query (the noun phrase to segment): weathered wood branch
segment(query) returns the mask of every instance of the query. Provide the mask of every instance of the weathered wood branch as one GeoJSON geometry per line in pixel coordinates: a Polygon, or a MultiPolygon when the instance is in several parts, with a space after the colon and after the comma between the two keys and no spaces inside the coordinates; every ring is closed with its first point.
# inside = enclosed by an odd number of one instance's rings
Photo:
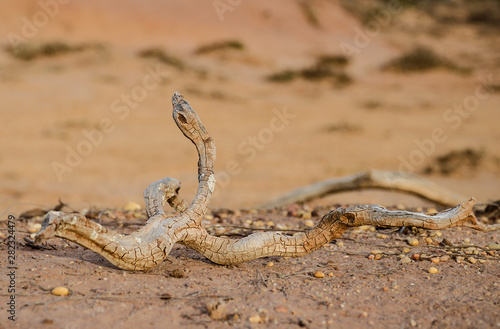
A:
{"type": "Polygon", "coordinates": [[[197,251],[215,263],[226,265],[235,264],[267,256],[280,256],[299,257],[313,252],[332,240],[341,236],[345,231],[354,226],[369,225],[388,227],[414,226],[430,229],[439,229],[457,226],[465,226],[484,231],[498,229],[498,225],[485,226],[477,221],[472,210],[474,198],[452,209],[434,216],[402,211],[390,211],[378,206],[359,206],[345,209],[340,208],[325,215],[315,227],[305,233],[290,236],[277,232],[259,232],[240,239],[232,239],[210,236],[201,223],[215,186],[213,167],[215,159],[215,145],[197,115],[179,93],[175,93],[172,99],[174,120],[185,136],[194,143],[198,152],[198,174],[199,186],[193,202],[189,205],[179,196],[180,181],[168,177],[150,184],[144,193],[146,208],[149,219],[143,228],[129,235],[125,235],[106,228],[80,214],[52,211],[47,214],[34,240],[38,244],[53,237],[60,237],[77,243],[101,255],[114,265],[127,270],[147,270],[161,263],[167,257],[174,243],[181,243],[197,251]],[[163,209],[166,202],[180,213],[173,217],[166,214],[163,209]]]}
{"type": "Polygon", "coordinates": [[[376,170],[373,169],[368,171],[355,174],[348,176],[336,178],[332,178],[296,189],[260,206],[259,208],[270,209],[298,202],[305,202],[331,194],[348,191],[364,189],[379,189],[409,193],[444,206],[454,206],[467,198],[460,195],[431,181],[417,175],[403,172],[386,171],[376,170]]]}

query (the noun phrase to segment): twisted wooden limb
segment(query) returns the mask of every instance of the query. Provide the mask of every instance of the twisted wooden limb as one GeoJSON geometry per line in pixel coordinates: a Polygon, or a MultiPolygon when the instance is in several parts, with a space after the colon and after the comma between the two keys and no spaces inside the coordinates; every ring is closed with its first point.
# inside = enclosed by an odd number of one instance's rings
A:
{"type": "Polygon", "coordinates": [[[434,215],[427,215],[419,213],[404,211],[390,211],[380,206],[366,205],[357,206],[346,209],[341,218],[341,222],[350,226],[355,226],[370,225],[380,227],[398,227],[407,226],[435,230],[460,226],[467,227],[482,231],[492,231],[500,228],[498,224],[490,225],[486,225],[479,222],[472,211],[476,199],[472,198],[471,199],[453,208],[434,215]]]}
{"type": "Polygon", "coordinates": [[[294,236],[289,236],[274,232],[259,232],[240,239],[228,239],[209,235],[201,223],[215,186],[213,167],[215,159],[215,145],[196,114],[180,94],[175,93],[172,99],[174,120],[184,135],[194,143],[199,154],[198,171],[199,187],[192,203],[188,206],[179,195],[180,182],[172,178],[165,178],[149,185],[144,194],[146,208],[149,219],[143,228],[129,235],[125,235],[109,230],[79,214],[71,214],[53,211],[48,213],[42,224],[42,228],[36,235],[35,242],[40,243],[53,237],[60,237],[77,243],[100,254],[113,264],[123,269],[132,270],[147,270],[157,265],[167,257],[174,243],[180,243],[196,250],[215,263],[226,265],[235,264],[267,256],[282,256],[299,257],[313,252],[332,240],[339,237],[349,228],[362,225],[389,226],[413,226],[431,229],[438,229],[457,226],[466,226],[481,230],[490,230],[499,228],[480,224],[476,219],[472,211],[474,198],[452,209],[433,216],[401,211],[390,211],[378,206],[360,206],[344,209],[340,208],[328,214],[310,231],[294,236]],[[165,214],[163,207],[167,202],[180,214],[171,218],[165,214]]]}
{"type": "Polygon", "coordinates": [[[457,194],[435,183],[417,175],[408,173],[376,170],[373,169],[368,171],[359,173],[353,175],[337,178],[332,178],[296,189],[260,206],[259,208],[270,209],[298,202],[305,202],[331,194],[348,191],[364,189],[378,189],[398,191],[415,195],[422,198],[444,206],[453,206],[463,201],[466,198],[457,194]]]}
{"type": "Polygon", "coordinates": [[[170,206],[179,212],[184,212],[188,207],[187,203],[182,199],[178,193],[180,189],[181,185],[179,181],[172,178],[167,177],[163,179],[150,184],[144,192],[144,196],[146,207],[146,211],[149,218],[157,215],[164,214],[164,209],[163,209],[165,202],[168,202],[170,206]]]}

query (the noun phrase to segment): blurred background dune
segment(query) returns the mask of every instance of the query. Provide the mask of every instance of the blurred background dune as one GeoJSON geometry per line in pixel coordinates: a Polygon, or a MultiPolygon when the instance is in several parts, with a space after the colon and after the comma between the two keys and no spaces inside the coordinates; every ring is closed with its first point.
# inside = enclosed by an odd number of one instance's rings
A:
{"type": "MultiPolygon", "coordinates": [[[[0,213],[17,213],[36,206],[48,208],[61,200],[76,209],[95,207],[121,207],[128,201],[142,202],[142,192],[150,182],[169,176],[181,180],[183,197],[191,200],[197,187],[196,152],[171,120],[171,95],[179,90],[192,105],[217,144],[216,172],[220,180],[211,206],[234,208],[252,207],[295,188],[332,177],[355,173],[369,168],[413,171],[467,196],[475,196],[481,201],[498,200],[500,189],[500,111],[500,44],[498,40],[500,9],[499,1],[302,1],[185,1],[7,0],[0,13],[0,193],[0,213]]],[[[366,203],[420,205],[422,201],[398,194],[367,191],[346,193],[317,201],[324,203],[366,203]]]]}

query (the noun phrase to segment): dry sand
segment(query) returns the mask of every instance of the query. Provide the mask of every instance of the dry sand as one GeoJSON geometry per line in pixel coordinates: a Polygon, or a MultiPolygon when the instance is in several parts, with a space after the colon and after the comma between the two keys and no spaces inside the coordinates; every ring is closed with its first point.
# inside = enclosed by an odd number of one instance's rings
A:
{"type": "MultiPolygon", "coordinates": [[[[176,90],[184,94],[216,142],[219,182],[212,203],[213,208],[248,209],[303,185],[372,168],[397,171],[408,160],[416,173],[423,174],[428,166],[434,169],[431,179],[467,197],[475,196],[480,203],[497,200],[500,194],[499,104],[500,45],[494,29],[466,23],[442,23],[426,13],[412,9],[392,13],[380,31],[368,31],[357,16],[335,1],[312,1],[308,8],[291,1],[244,1],[219,15],[211,2],[159,1],[74,1],[50,7],[54,14],[43,24],[44,10],[38,2],[25,0],[5,3],[0,14],[0,44],[6,49],[13,34],[24,36],[34,46],[56,41],[72,47],[87,45],[87,49],[25,61],[13,57],[7,50],[0,50],[0,144],[0,209],[3,219],[35,207],[50,208],[60,199],[74,209],[120,208],[128,201],[142,202],[142,192],[149,183],[170,175],[183,183],[181,194],[189,201],[197,188],[196,151],[178,130],[171,118],[171,96],[176,90]],[[288,83],[269,82],[265,77],[285,69],[299,70],[312,65],[318,56],[342,54],[342,46],[359,44],[344,71],[353,82],[341,88],[330,80],[312,81],[298,78],[288,83]],[[384,64],[421,44],[472,72],[465,74],[444,68],[404,74],[381,70],[384,64]],[[184,67],[166,64],[156,58],[140,57],[139,52],[156,47],[183,61],[184,67]],[[198,47],[233,39],[244,45],[244,50],[226,49],[197,55],[198,47]],[[449,175],[440,174],[438,157],[460,152],[449,175]],[[27,25],[36,23],[40,26],[31,31],[27,25]],[[361,38],[360,31],[371,35],[361,38]]],[[[110,282],[119,279],[145,293],[151,286],[148,275],[123,274],[89,252],[80,248],[68,251],[51,251],[58,264],[43,265],[46,252],[23,250],[23,256],[34,255],[22,265],[23,281],[50,287],[60,281],[80,292],[104,288],[99,272],[111,273],[110,282]],[[70,272],[48,282],[42,268],[55,267],[55,273],[70,272]],[[83,262],[81,269],[65,269],[73,259],[83,262]],[[96,264],[86,265],[86,255],[105,269],[99,271],[96,264]],[[31,267],[40,269],[36,273],[43,282],[34,279],[31,267]],[[91,279],[80,279],[83,274],[92,274],[91,279]]],[[[83,306],[86,317],[97,313],[100,325],[130,327],[145,323],[164,310],[163,302],[142,301],[123,312],[134,316],[134,323],[106,312],[121,312],[120,303],[103,304],[85,299],[57,310],[57,306],[29,306],[20,311],[20,328],[27,326],[32,315],[36,328],[46,316],[56,327],[67,328],[67,318],[56,318],[83,306]]],[[[414,305],[400,289],[387,304],[371,304],[345,312],[357,328],[366,325],[358,315],[375,310],[392,319],[387,325],[375,321],[373,327],[408,327],[411,321],[436,308],[422,295],[414,305]],[[386,312],[402,302],[413,305],[402,318],[386,312]]],[[[349,192],[316,201],[313,205],[372,203],[413,207],[430,205],[413,197],[387,192],[349,192]]],[[[219,277],[220,268],[197,259],[192,252],[182,249],[161,267],[170,270],[174,265],[189,269],[189,279],[197,280],[199,267],[219,277]]],[[[486,278],[476,279],[478,268],[464,269],[459,265],[452,265],[454,281],[467,276],[488,284],[478,288],[479,295],[488,292],[499,274],[498,260],[479,266],[491,274],[486,278]]],[[[328,306],[313,303],[286,307],[290,310],[310,312],[300,318],[310,327],[336,327],[334,318],[315,319],[313,313],[328,306]]],[[[483,325],[462,325],[481,328],[496,324],[490,317],[498,315],[498,296],[494,302],[474,308],[461,303],[448,305],[444,314],[483,311],[492,320],[483,325]]],[[[236,275],[233,288],[254,278],[262,260],[244,265],[246,278],[240,268],[225,269],[223,282],[236,275]]],[[[187,296],[191,290],[216,289],[214,282],[193,283],[168,279],[162,287],[176,286],[176,296],[187,296]]],[[[441,285],[447,275],[425,279],[424,266],[413,268],[415,284],[424,289],[441,285]]],[[[300,279],[296,289],[321,289],[336,285],[339,292],[347,293],[340,281],[328,287],[300,279]]],[[[247,318],[260,309],[256,301],[249,312],[231,310],[245,318],[235,326],[249,326],[247,318]]],[[[181,311],[182,302],[171,304],[168,313],[180,319],[191,311],[181,311]]],[[[340,279],[347,284],[367,292],[350,273],[340,279]]],[[[478,243],[498,242],[498,233],[479,238],[478,243]]],[[[376,271],[367,259],[360,277],[376,271]]],[[[397,269],[394,281],[404,280],[409,273],[397,269]]],[[[275,269],[281,273],[303,270],[298,264],[281,270],[275,269]]],[[[313,255],[304,261],[311,266],[324,255],[313,255]]],[[[372,286],[374,296],[391,281],[372,286]]],[[[206,314],[198,326],[212,326],[206,314]]],[[[201,315],[202,301],[190,305],[201,315]]],[[[281,289],[268,282],[266,290],[281,289]]],[[[280,316],[268,315],[285,326],[280,316]]],[[[338,254],[330,260],[345,262],[338,254]]],[[[273,275],[264,267],[265,279],[273,275]]],[[[258,290],[263,287],[257,282],[251,286],[258,290]]],[[[196,326],[197,317],[186,322],[196,326]]],[[[29,293],[40,289],[29,285],[29,293]]],[[[74,328],[85,327],[78,320],[74,328]]],[[[332,298],[332,291],[322,291],[332,298]]],[[[271,303],[263,308],[272,311],[271,303]]],[[[246,304],[243,297],[236,303],[246,304]]]]}

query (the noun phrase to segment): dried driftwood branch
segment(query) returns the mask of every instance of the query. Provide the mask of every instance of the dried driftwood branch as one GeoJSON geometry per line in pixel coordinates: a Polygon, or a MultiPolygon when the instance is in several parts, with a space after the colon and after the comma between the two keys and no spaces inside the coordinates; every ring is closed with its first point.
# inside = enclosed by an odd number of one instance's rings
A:
{"type": "Polygon", "coordinates": [[[402,172],[384,171],[372,169],[368,171],[359,173],[353,175],[337,178],[333,178],[296,189],[260,206],[259,208],[270,209],[298,202],[304,202],[325,196],[329,194],[362,189],[379,189],[403,192],[415,195],[444,206],[453,206],[463,201],[466,198],[445,188],[417,175],[402,172]]]}
{"type": "Polygon", "coordinates": [[[484,231],[496,229],[496,226],[486,226],[478,222],[472,211],[474,198],[452,209],[433,216],[403,211],[390,211],[378,206],[359,206],[346,209],[340,208],[325,215],[317,225],[309,231],[295,236],[289,236],[276,232],[259,232],[240,239],[231,239],[211,236],[201,224],[215,186],[213,167],[215,159],[215,145],[196,114],[180,94],[175,93],[173,97],[173,117],[180,130],[195,144],[199,155],[198,172],[199,186],[193,202],[188,206],[179,195],[180,182],[172,178],[165,178],[150,185],[144,193],[149,219],[143,228],[129,235],[124,235],[108,229],[80,214],[51,211],[47,214],[35,239],[37,244],[53,237],[61,237],[79,244],[98,253],[115,265],[125,270],[147,270],[161,263],[167,257],[174,243],[181,243],[199,252],[215,263],[224,265],[235,264],[267,256],[280,256],[299,257],[313,252],[332,240],[339,237],[349,228],[362,225],[372,225],[386,227],[412,226],[430,229],[440,229],[457,226],[465,226],[484,231]],[[173,217],[164,213],[163,206],[167,202],[181,214],[173,217]]]}

